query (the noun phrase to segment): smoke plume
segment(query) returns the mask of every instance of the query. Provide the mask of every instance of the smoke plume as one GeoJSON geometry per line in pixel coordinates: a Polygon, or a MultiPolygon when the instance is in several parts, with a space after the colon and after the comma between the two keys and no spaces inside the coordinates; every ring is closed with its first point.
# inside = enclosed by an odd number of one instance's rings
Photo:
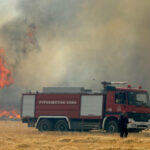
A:
{"type": "Polygon", "coordinates": [[[141,85],[150,91],[150,79],[149,81],[150,72],[149,68],[150,44],[149,40],[150,38],[150,21],[149,16],[150,12],[149,8],[150,4],[149,0],[141,1],[131,0],[91,0],[84,1],[80,0],[26,0],[15,0],[15,5],[13,8],[15,12],[12,17],[7,14],[11,19],[5,20],[3,24],[0,25],[0,44],[6,51],[6,55],[7,65],[13,70],[14,84],[1,90],[0,99],[0,103],[1,107],[19,107],[22,89],[41,90],[43,86],[82,86],[94,89],[100,89],[100,80],[117,81],[126,81],[136,86],[141,85]]]}

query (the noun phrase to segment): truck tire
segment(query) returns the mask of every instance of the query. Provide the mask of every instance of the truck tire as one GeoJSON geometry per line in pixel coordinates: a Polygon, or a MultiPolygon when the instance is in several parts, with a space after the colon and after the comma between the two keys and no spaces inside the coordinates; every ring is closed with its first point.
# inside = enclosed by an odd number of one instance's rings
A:
{"type": "Polygon", "coordinates": [[[118,132],[118,125],[116,121],[112,120],[113,121],[109,121],[106,125],[106,130],[107,132],[112,133],[118,132]]]}
{"type": "Polygon", "coordinates": [[[38,125],[38,130],[41,131],[48,131],[52,130],[52,126],[51,122],[47,119],[44,119],[40,120],[40,121],[38,125]]]}
{"type": "Polygon", "coordinates": [[[55,127],[54,127],[56,131],[68,131],[69,127],[68,128],[68,123],[64,120],[58,120],[55,125],[55,127]]]}

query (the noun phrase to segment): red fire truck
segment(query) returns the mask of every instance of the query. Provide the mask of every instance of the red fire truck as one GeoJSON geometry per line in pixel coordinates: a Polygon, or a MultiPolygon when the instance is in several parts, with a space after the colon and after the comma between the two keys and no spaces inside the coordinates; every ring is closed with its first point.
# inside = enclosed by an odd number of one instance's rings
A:
{"type": "Polygon", "coordinates": [[[150,105],[148,92],[141,87],[137,88],[133,88],[128,85],[120,86],[120,84],[125,84],[122,82],[109,82],[103,81],[104,89],[100,92],[93,92],[92,90],[88,90],[84,88],[72,87],[51,87],[43,88],[43,92],[31,93],[32,92],[22,94],[21,107],[21,118],[23,123],[28,123],[28,126],[36,127],[40,131],[44,131],[55,130],[59,131],[76,130],[83,130],[98,129],[102,128],[109,132],[117,132],[118,128],[118,118],[122,112],[126,112],[128,115],[130,123],[128,124],[128,128],[141,129],[150,128],[150,105]]]}

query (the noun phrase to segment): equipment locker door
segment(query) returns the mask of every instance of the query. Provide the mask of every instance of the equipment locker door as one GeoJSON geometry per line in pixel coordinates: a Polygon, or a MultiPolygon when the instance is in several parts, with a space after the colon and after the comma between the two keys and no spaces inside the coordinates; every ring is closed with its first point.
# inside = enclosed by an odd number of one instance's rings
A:
{"type": "Polygon", "coordinates": [[[35,95],[25,95],[23,96],[22,109],[22,117],[34,117],[35,107],[35,95]]]}
{"type": "Polygon", "coordinates": [[[103,102],[103,96],[101,95],[83,95],[81,98],[81,110],[80,115],[83,116],[102,116],[102,112],[103,108],[102,110],[103,102]]]}

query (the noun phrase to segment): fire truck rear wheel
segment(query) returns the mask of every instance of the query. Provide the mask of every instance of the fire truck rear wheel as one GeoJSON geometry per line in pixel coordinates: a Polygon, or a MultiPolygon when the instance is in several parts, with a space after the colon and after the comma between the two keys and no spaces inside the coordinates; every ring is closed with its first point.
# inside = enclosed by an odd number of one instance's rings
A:
{"type": "Polygon", "coordinates": [[[43,119],[39,122],[38,129],[40,131],[50,131],[52,129],[52,125],[50,121],[47,119],[43,119]]]}
{"type": "Polygon", "coordinates": [[[58,120],[55,125],[55,127],[54,127],[56,131],[68,131],[69,128],[67,122],[64,120],[58,120]]]}
{"type": "Polygon", "coordinates": [[[116,121],[112,120],[113,121],[109,121],[106,125],[106,131],[112,133],[118,132],[118,126],[116,121]]]}

